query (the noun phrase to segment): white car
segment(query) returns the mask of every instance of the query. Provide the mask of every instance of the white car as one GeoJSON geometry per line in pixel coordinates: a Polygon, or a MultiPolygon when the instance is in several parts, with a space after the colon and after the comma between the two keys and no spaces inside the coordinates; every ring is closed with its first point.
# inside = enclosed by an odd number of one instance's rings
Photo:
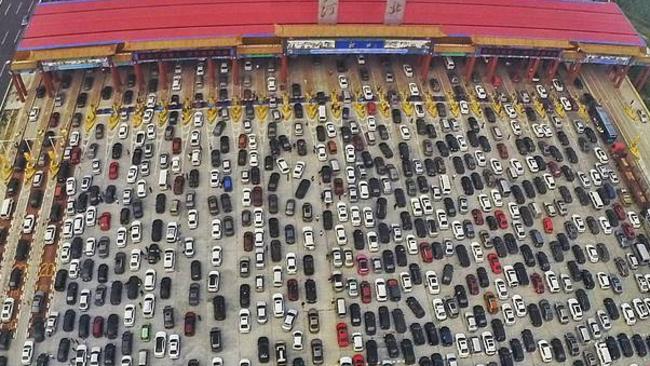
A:
{"type": "Polygon", "coordinates": [[[490,165],[494,174],[499,175],[501,175],[503,172],[503,168],[500,161],[498,159],[492,158],[490,160],[490,165]]]}
{"type": "Polygon", "coordinates": [[[222,262],[222,248],[219,246],[215,246],[212,248],[211,255],[211,262],[213,266],[221,266],[222,262]]]}
{"type": "Polygon", "coordinates": [[[443,300],[439,298],[434,298],[432,301],[432,305],[436,319],[440,321],[443,321],[447,319],[447,314],[445,309],[443,300]]]}
{"type": "Polygon", "coordinates": [[[277,86],[276,79],[275,77],[268,77],[267,80],[267,90],[270,92],[274,92],[277,90],[277,86]]]}
{"type": "Polygon", "coordinates": [[[414,72],[412,66],[409,64],[404,64],[403,66],[403,70],[406,77],[410,78],[414,76],[414,72]]]}
{"type": "Polygon", "coordinates": [[[609,160],[607,153],[599,146],[595,146],[593,149],[595,155],[598,161],[602,164],[606,164],[610,161],[609,160]]]}
{"type": "Polygon", "coordinates": [[[339,245],[343,245],[347,244],[347,237],[345,229],[343,225],[340,224],[335,226],[335,231],[337,243],[339,245]]]}
{"type": "Polygon", "coordinates": [[[339,75],[338,78],[338,82],[341,89],[346,89],[349,87],[349,83],[347,77],[344,75],[339,75]]]}
{"type": "Polygon", "coordinates": [[[545,340],[538,340],[537,345],[541,360],[545,363],[550,363],[553,359],[553,355],[551,347],[549,343],[545,340]]]}
{"type": "Polygon", "coordinates": [[[34,351],[34,341],[31,339],[27,339],[24,343],[21,353],[21,364],[24,365],[31,365],[33,357],[34,351]]]}
{"type": "Polygon", "coordinates": [[[140,267],[141,261],[141,250],[139,249],[133,249],[131,253],[129,263],[129,267],[132,272],[138,271],[140,267]]]}
{"type": "Polygon", "coordinates": [[[144,318],[145,318],[149,319],[153,317],[155,312],[155,295],[150,293],[144,296],[142,309],[144,318]]]}
{"type": "Polygon", "coordinates": [[[207,280],[207,286],[208,292],[218,292],[220,283],[220,275],[219,271],[213,270],[208,273],[207,280]]]}
{"type": "Polygon", "coordinates": [[[479,100],[483,100],[487,99],[487,94],[484,88],[480,85],[476,85],[475,88],[476,95],[479,100]]]}
{"type": "Polygon", "coordinates": [[[400,274],[400,278],[403,291],[407,293],[411,292],[413,288],[413,285],[411,279],[410,274],[406,272],[401,272],[400,274]]]}
{"type": "Polygon", "coordinates": [[[140,243],[142,240],[142,225],[140,221],[136,220],[131,223],[130,229],[130,233],[132,242],[136,243],[140,243]]]}
{"type": "Polygon", "coordinates": [[[410,140],[411,138],[411,134],[409,128],[405,125],[401,125],[399,126],[400,134],[401,138],[406,141],[410,140]]]}
{"type": "Polygon", "coordinates": [[[183,251],[184,255],[188,258],[192,258],[195,254],[194,239],[193,237],[185,237],[183,243],[183,251]]]}
{"type": "Polygon", "coordinates": [[[641,222],[638,215],[634,212],[632,211],[628,211],[627,214],[628,221],[629,221],[633,228],[637,229],[641,227],[641,222]]]}
{"type": "Polygon", "coordinates": [[[297,273],[297,257],[295,253],[291,252],[290,252],[286,254],[286,268],[287,274],[293,275],[297,273]]]}
{"type": "Polygon", "coordinates": [[[293,328],[296,319],[297,319],[298,315],[298,311],[293,309],[290,309],[286,311],[285,317],[282,324],[282,329],[286,332],[290,332],[293,328]]]}
{"type": "Polygon", "coordinates": [[[22,225],[22,233],[25,234],[30,234],[33,232],[35,224],[35,216],[31,214],[25,216],[22,225]]]}
{"type": "Polygon", "coordinates": [[[374,99],[374,95],[371,88],[367,85],[363,85],[362,88],[362,92],[365,100],[367,101],[371,101],[374,99]]]}
{"type": "Polygon", "coordinates": [[[527,312],[526,304],[525,303],[521,295],[517,294],[516,294],[512,296],[512,298],[513,308],[517,317],[522,317],[526,316],[527,312]]]}
{"type": "Polygon", "coordinates": [[[384,279],[382,278],[377,278],[375,281],[376,293],[376,297],[378,302],[383,302],[387,301],[387,292],[386,283],[384,279]]]}
{"type": "Polygon", "coordinates": [[[56,238],[56,233],[57,227],[54,225],[48,225],[44,234],[44,243],[47,245],[53,244],[56,238]]]}
{"type": "Polygon", "coordinates": [[[356,155],[354,146],[350,144],[349,144],[345,146],[345,150],[346,162],[350,164],[355,163],[356,159],[356,155]]]}
{"type": "Polygon", "coordinates": [[[127,230],[125,227],[121,227],[117,229],[116,236],[116,243],[117,247],[122,248],[126,246],[127,244],[127,230]]]}
{"type": "Polygon", "coordinates": [[[165,270],[165,271],[170,272],[174,271],[175,265],[175,253],[176,253],[174,249],[169,248],[164,250],[163,259],[163,266],[165,270]]]}
{"type": "Polygon", "coordinates": [[[430,270],[425,273],[426,283],[429,294],[434,295],[439,294],[440,292],[440,286],[437,275],[436,275],[435,271],[431,270],[430,270]]]}
{"type": "Polygon", "coordinates": [[[222,238],[222,227],[221,220],[218,218],[212,220],[212,226],[211,235],[212,239],[218,240],[222,238]]]}
{"type": "Polygon", "coordinates": [[[465,358],[469,357],[470,353],[469,344],[466,336],[462,333],[457,333],[455,336],[457,349],[459,357],[461,358],[465,358]]]}
{"type": "Polygon", "coordinates": [[[347,205],[343,202],[338,202],[337,205],[337,213],[339,222],[347,222],[349,218],[348,213],[347,205]]]}
{"type": "Polygon", "coordinates": [[[156,277],[157,277],[155,269],[149,269],[145,272],[144,285],[144,289],[147,291],[152,291],[155,289],[156,283],[156,277]]]}
{"type": "Polygon", "coordinates": [[[170,359],[174,360],[179,358],[180,356],[180,338],[178,334],[172,334],[169,336],[168,343],[168,355],[170,359]]]}
{"type": "Polygon", "coordinates": [[[198,210],[194,209],[190,209],[192,210],[188,210],[187,214],[188,220],[188,225],[189,229],[193,230],[198,228],[199,223],[199,219],[198,210]]]}
{"type": "Polygon", "coordinates": [[[548,93],[546,89],[541,84],[537,84],[535,88],[536,91],[540,98],[544,99],[548,98],[548,93]]]}
{"type": "Polygon", "coordinates": [[[125,327],[133,327],[135,322],[135,315],[136,317],[135,310],[136,310],[134,305],[132,304],[127,304],[124,311],[123,322],[125,327]]]}
{"type": "Polygon", "coordinates": [[[213,188],[217,188],[220,186],[220,182],[219,171],[215,169],[214,169],[210,171],[210,187],[213,188]]]}
{"type": "Polygon", "coordinates": [[[289,166],[285,159],[284,158],[280,158],[278,159],[277,159],[276,163],[281,173],[287,175],[285,174],[289,174],[290,170],[289,166]]]}
{"type": "Polygon", "coordinates": [[[118,138],[122,139],[126,139],[128,137],[129,129],[129,125],[126,123],[121,123],[118,128],[118,138]]]}
{"type": "Polygon", "coordinates": [[[3,302],[1,311],[0,312],[0,320],[2,323],[6,323],[10,321],[13,317],[15,300],[11,297],[7,297],[3,302]]]}
{"type": "Polygon", "coordinates": [[[293,178],[296,179],[301,179],[306,165],[303,161],[297,161],[293,171],[293,178]]]}
{"type": "Polygon", "coordinates": [[[166,332],[162,331],[160,331],[155,334],[153,352],[154,353],[154,357],[158,358],[162,358],[165,356],[167,343],[167,336],[166,332]]]}

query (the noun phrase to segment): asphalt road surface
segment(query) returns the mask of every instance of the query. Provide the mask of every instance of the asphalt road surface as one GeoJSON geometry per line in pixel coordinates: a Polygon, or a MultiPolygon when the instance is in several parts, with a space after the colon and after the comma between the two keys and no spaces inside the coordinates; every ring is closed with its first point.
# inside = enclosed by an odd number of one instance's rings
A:
{"type": "Polygon", "coordinates": [[[24,28],[21,24],[23,17],[28,14],[33,8],[37,0],[0,0],[0,93],[0,103],[4,98],[5,94],[10,82],[8,61],[13,57],[14,52],[24,28]]]}

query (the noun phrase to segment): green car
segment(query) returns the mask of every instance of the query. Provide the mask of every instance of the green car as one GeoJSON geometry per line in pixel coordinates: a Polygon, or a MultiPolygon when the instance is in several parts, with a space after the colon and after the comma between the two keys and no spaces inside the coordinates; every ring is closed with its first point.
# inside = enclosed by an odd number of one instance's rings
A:
{"type": "Polygon", "coordinates": [[[141,330],[141,340],[146,342],[150,341],[150,337],[151,325],[150,323],[145,323],[147,324],[143,324],[141,330]]]}

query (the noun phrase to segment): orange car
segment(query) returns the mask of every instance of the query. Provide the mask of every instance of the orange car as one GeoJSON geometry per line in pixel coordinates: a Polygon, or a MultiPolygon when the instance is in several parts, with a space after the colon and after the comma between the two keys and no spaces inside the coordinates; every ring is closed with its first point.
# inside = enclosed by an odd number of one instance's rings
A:
{"type": "Polygon", "coordinates": [[[488,313],[492,314],[496,314],[499,310],[499,305],[496,297],[493,292],[489,291],[487,291],[484,295],[484,301],[485,301],[488,313]]]}

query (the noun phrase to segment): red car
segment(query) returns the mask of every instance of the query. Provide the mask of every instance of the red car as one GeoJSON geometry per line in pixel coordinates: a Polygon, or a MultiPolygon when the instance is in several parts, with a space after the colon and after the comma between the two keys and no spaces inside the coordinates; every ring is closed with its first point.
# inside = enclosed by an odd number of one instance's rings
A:
{"type": "Polygon", "coordinates": [[[337,337],[337,339],[339,347],[343,348],[348,346],[349,344],[349,338],[347,326],[345,323],[341,322],[336,325],[337,337]]]}
{"type": "Polygon", "coordinates": [[[553,176],[553,177],[557,178],[558,177],[562,174],[559,165],[554,161],[549,161],[547,164],[549,170],[553,176]]]}
{"type": "Polygon", "coordinates": [[[494,214],[497,221],[497,223],[500,229],[507,229],[508,225],[507,217],[506,217],[505,213],[501,210],[495,210],[494,214]]]}
{"type": "Polygon", "coordinates": [[[105,212],[100,215],[99,220],[99,224],[101,232],[102,231],[109,231],[111,227],[111,213],[107,212],[105,212]]]}
{"type": "Polygon", "coordinates": [[[500,263],[499,259],[496,253],[489,253],[487,257],[490,266],[493,273],[497,274],[501,274],[502,272],[502,267],[500,263]]]}
{"type": "Polygon", "coordinates": [[[334,193],[339,196],[346,192],[345,191],[345,190],[342,178],[335,178],[334,181],[334,193]]]}
{"type": "Polygon", "coordinates": [[[296,279],[290,279],[287,281],[288,293],[288,299],[291,301],[297,301],[299,297],[299,294],[298,283],[296,279]]]}
{"type": "Polygon", "coordinates": [[[184,321],[184,332],[185,336],[194,336],[195,334],[196,318],[197,318],[195,313],[193,312],[188,312],[185,314],[184,321]]]}
{"type": "Polygon", "coordinates": [[[110,163],[109,168],[109,179],[114,180],[118,178],[119,174],[119,162],[115,161],[114,161],[110,163]]]}
{"type": "Polygon", "coordinates": [[[367,281],[363,281],[360,283],[361,295],[362,303],[367,304],[371,303],[372,297],[371,287],[370,285],[367,281]]]}
{"type": "Polygon", "coordinates": [[[93,337],[98,338],[102,337],[104,332],[104,320],[102,316],[96,316],[93,320],[93,324],[92,329],[93,337]]]}
{"type": "Polygon", "coordinates": [[[352,360],[353,366],[363,366],[366,364],[363,355],[359,354],[355,354],[352,358],[352,360]]]}
{"type": "Polygon", "coordinates": [[[365,255],[360,254],[356,256],[357,266],[357,273],[360,275],[366,275],[368,274],[370,269],[368,259],[365,255]]]}
{"type": "Polygon", "coordinates": [[[75,165],[79,164],[81,155],[81,149],[78,147],[73,147],[71,151],[71,153],[70,162],[74,165],[75,165]]]}
{"type": "Polygon", "coordinates": [[[502,159],[508,159],[509,157],[508,149],[507,149],[506,145],[502,143],[498,143],[497,145],[497,149],[500,157],[502,159]]]}
{"type": "Polygon", "coordinates": [[[626,219],[626,215],[625,211],[623,207],[620,203],[614,203],[612,206],[613,209],[616,215],[619,220],[624,220],[626,219]]]}
{"type": "Polygon", "coordinates": [[[174,137],[172,141],[172,153],[175,154],[179,154],[181,151],[182,144],[181,142],[181,138],[177,137],[174,137]]]}
{"type": "Polygon", "coordinates": [[[541,275],[540,275],[536,272],[531,275],[531,281],[533,285],[534,289],[537,294],[543,294],[545,290],[543,281],[541,275]]]}
{"type": "Polygon", "coordinates": [[[240,149],[244,149],[247,147],[248,143],[248,137],[247,135],[242,133],[242,134],[239,135],[238,144],[238,145],[240,149]]]}
{"type": "Polygon", "coordinates": [[[431,263],[433,260],[433,254],[432,250],[431,245],[425,242],[421,242],[419,247],[421,256],[423,262],[427,263],[431,263]]]}
{"type": "Polygon", "coordinates": [[[366,107],[368,115],[375,115],[376,113],[376,105],[375,103],[371,101],[366,104],[366,107]]]}
{"type": "Polygon", "coordinates": [[[630,223],[626,222],[625,221],[622,225],[623,233],[628,240],[634,240],[636,236],[635,233],[635,231],[633,227],[630,223]]]}
{"type": "Polygon", "coordinates": [[[476,225],[483,225],[484,223],[484,219],[481,210],[477,209],[473,209],[471,212],[473,218],[476,225]]]}
{"type": "Polygon", "coordinates": [[[549,234],[553,232],[553,222],[551,218],[549,217],[547,217],[543,219],[543,224],[544,232],[549,234]]]}

